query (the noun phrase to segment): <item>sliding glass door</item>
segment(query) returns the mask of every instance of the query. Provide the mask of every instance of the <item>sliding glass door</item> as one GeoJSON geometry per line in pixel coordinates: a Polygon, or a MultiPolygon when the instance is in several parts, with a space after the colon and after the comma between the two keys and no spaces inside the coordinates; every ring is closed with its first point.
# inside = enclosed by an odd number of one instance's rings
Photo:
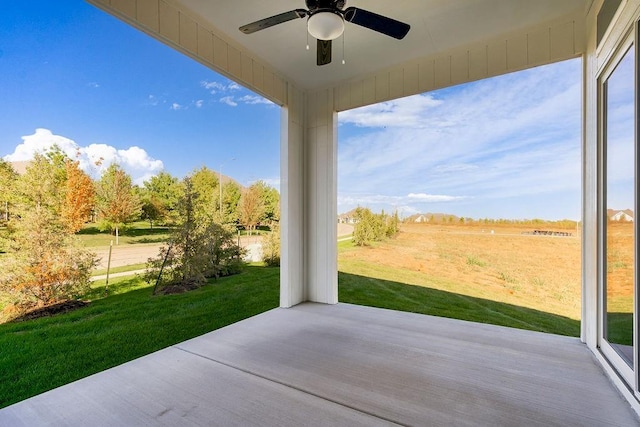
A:
{"type": "Polygon", "coordinates": [[[600,77],[601,111],[601,200],[600,207],[601,233],[600,246],[601,250],[600,329],[600,347],[603,353],[629,385],[636,391],[637,349],[637,279],[637,228],[635,218],[637,200],[636,193],[637,171],[637,147],[636,124],[638,115],[636,102],[637,82],[637,58],[634,32],[619,49],[602,72],[600,77]]]}

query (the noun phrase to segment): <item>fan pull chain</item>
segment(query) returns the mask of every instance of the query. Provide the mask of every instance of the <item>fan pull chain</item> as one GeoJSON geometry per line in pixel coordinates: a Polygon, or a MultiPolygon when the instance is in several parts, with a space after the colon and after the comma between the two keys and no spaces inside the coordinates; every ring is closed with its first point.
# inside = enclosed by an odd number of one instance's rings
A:
{"type": "Polygon", "coordinates": [[[342,43],[343,47],[342,52],[342,63],[343,65],[346,64],[345,57],[345,43],[346,31],[344,31],[342,35],[342,43]]]}
{"type": "Polygon", "coordinates": [[[306,45],[306,49],[307,51],[310,50],[309,41],[309,33],[307,29],[306,33],[307,41],[306,45]]]}

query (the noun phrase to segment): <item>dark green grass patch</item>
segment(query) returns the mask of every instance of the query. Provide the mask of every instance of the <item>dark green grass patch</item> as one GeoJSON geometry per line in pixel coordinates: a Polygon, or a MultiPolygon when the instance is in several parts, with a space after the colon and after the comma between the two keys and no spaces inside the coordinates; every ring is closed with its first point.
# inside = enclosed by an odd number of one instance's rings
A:
{"type": "Polygon", "coordinates": [[[177,295],[152,296],[150,287],[139,278],[115,279],[110,284],[110,297],[94,300],[89,306],[64,315],[16,323],[0,325],[0,370],[2,377],[0,384],[0,408],[147,354],[277,307],[279,300],[279,270],[248,266],[246,271],[238,275],[221,279],[197,290],[177,295]]]}
{"type": "Polygon", "coordinates": [[[374,278],[339,272],[339,301],[348,303],[424,314],[511,327],[570,336],[580,336],[580,322],[569,318],[509,304],[418,286],[374,278]]]}

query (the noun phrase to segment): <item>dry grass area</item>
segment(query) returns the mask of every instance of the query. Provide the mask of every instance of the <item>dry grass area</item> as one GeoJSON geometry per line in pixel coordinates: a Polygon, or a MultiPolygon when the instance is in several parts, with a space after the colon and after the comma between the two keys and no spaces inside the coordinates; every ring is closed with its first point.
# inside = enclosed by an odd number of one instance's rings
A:
{"type": "Polygon", "coordinates": [[[634,251],[635,247],[634,238],[634,224],[630,222],[610,222],[607,226],[607,303],[609,312],[626,313],[633,313],[634,277],[634,251]]]}
{"type": "Polygon", "coordinates": [[[516,305],[559,315],[578,320],[581,314],[581,241],[574,230],[556,230],[573,232],[571,237],[565,237],[522,234],[533,231],[532,226],[505,225],[451,225],[403,224],[398,237],[371,247],[347,249],[339,253],[339,269],[344,272],[421,286],[516,305]]]}

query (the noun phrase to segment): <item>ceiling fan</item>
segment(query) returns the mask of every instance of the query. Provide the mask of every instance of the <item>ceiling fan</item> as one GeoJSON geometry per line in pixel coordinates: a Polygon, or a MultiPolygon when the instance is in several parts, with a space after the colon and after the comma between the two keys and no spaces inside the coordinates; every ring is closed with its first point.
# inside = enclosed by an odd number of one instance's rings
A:
{"type": "Polygon", "coordinates": [[[400,40],[406,36],[410,29],[410,25],[369,11],[354,7],[344,8],[347,0],[304,0],[308,9],[297,9],[266,18],[242,26],[238,29],[247,35],[295,19],[307,17],[307,26],[309,34],[317,39],[317,65],[325,65],[331,62],[332,41],[342,35],[345,21],[361,26],[400,40]]]}

